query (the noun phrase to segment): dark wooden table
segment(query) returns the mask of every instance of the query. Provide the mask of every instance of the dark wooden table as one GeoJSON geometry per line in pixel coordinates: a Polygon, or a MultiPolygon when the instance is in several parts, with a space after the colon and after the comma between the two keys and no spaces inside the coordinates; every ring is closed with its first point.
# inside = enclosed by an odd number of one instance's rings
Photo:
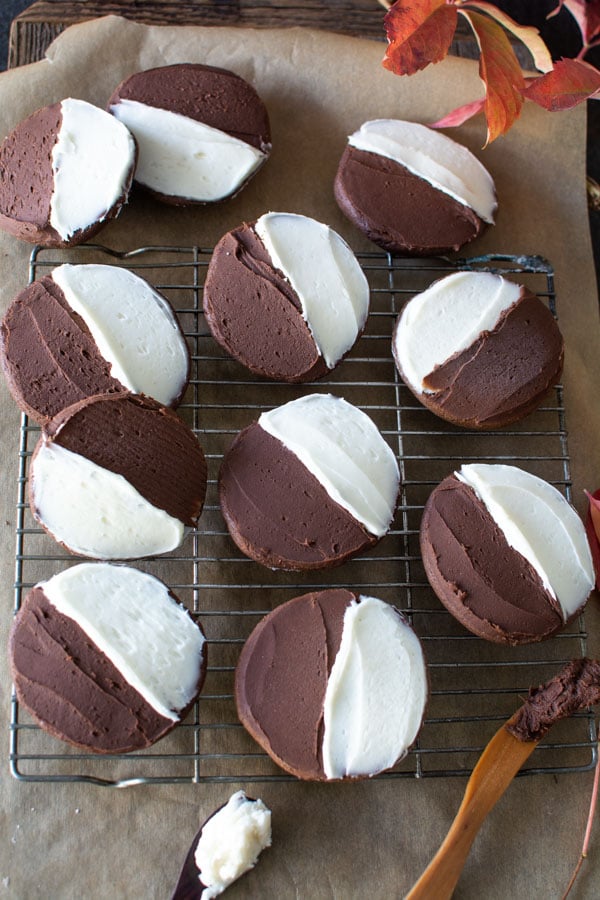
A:
{"type": "MultiPolygon", "coordinates": [[[[110,14],[121,15],[146,24],[221,25],[255,27],[280,27],[293,25],[319,28],[349,35],[385,40],[383,26],[384,8],[375,0],[251,0],[131,0],[38,0],[13,20],[9,38],[8,68],[41,59],[52,40],[69,25],[110,14]]],[[[495,0],[522,23],[535,24],[540,27],[555,56],[574,54],[573,40],[577,40],[577,29],[566,10],[557,31],[556,20],[546,23],[545,12],[556,5],[555,0],[530,0],[526,2],[495,0]]],[[[600,198],[593,188],[600,180],[600,101],[589,101],[588,107],[588,195],[590,202],[590,223],[596,268],[600,280],[600,198]]],[[[474,58],[478,53],[474,39],[466,24],[460,19],[451,51],[456,55],[474,58]]]]}

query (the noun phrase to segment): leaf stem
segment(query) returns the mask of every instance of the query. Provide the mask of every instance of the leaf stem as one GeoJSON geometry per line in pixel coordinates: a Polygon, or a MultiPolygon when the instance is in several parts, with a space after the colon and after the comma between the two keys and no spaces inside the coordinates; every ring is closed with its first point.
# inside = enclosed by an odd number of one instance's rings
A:
{"type": "MultiPolygon", "coordinates": [[[[575,882],[583,863],[587,857],[597,803],[600,781],[600,757],[599,755],[595,769],[590,806],[581,854],[562,899],[566,900],[575,882]]],[[[596,733],[596,739],[600,750],[600,726],[596,733]]]]}

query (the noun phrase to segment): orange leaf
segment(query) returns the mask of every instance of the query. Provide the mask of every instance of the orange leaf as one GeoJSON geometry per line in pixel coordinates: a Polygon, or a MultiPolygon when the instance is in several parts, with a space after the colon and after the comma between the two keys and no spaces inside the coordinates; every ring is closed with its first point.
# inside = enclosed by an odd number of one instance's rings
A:
{"type": "Polygon", "coordinates": [[[444,0],[398,0],[385,15],[384,24],[389,42],[383,62],[383,66],[398,75],[410,75],[424,68],[431,63],[437,63],[447,55],[457,23],[457,8],[453,5],[449,5],[444,0]]]}
{"type": "Polygon", "coordinates": [[[525,45],[531,54],[536,68],[542,72],[548,72],[552,70],[553,66],[551,55],[537,28],[530,26],[523,26],[519,24],[494,5],[483,0],[468,0],[468,9],[475,8],[487,14],[493,18],[514,35],[525,45]]]}
{"type": "Polygon", "coordinates": [[[525,97],[533,101],[549,111],[558,111],[571,108],[600,91],[600,71],[582,60],[563,59],[555,63],[555,67],[551,72],[537,78],[529,79],[523,92],[525,97]]]}
{"type": "Polygon", "coordinates": [[[483,110],[485,103],[485,98],[468,103],[454,110],[439,120],[431,124],[430,127],[435,128],[455,127],[460,125],[476,114],[483,110]]]}
{"type": "Polygon", "coordinates": [[[517,59],[507,36],[500,25],[494,21],[478,13],[461,9],[460,11],[469,22],[475,34],[480,50],[479,74],[486,88],[486,95],[484,108],[488,127],[486,145],[508,131],[519,116],[524,101],[522,94],[525,82],[517,59]]]}

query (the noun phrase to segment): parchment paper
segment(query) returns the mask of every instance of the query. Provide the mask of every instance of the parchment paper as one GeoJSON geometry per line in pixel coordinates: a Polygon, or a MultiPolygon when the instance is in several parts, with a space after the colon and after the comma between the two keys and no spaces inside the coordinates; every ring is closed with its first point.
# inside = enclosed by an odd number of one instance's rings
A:
{"type": "MultiPolygon", "coordinates": [[[[207,209],[169,209],[139,197],[98,238],[119,250],[152,243],[211,245],[228,229],[269,209],[300,211],[332,224],[356,250],[372,249],[345,220],[334,203],[331,184],[347,135],[369,117],[399,117],[427,123],[480,94],[476,63],[452,58],[409,79],[396,78],[380,67],[383,45],[319,32],[149,27],[109,17],[69,29],[53,44],[45,61],[0,76],[0,137],[36,108],[73,95],[104,106],[115,85],[132,72],[157,65],[189,61],[229,67],[252,82],[268,105],[273,129],[273,155],[262,172],[233,202],[207,209]]],[[[117,791],[85,785],[18,783],[9,776],[6,759],[1,763],[3,840],[0,861],[0,896],[19,898],[167,898],[198,824],[238,785],[154,786],[117,791]]],[[[481,152],[485,132],[481,121],[464,125],[455,136],[481,156],[496,180],[500,205],[497,223],[468,252],[540,253],[555,266],[559,316],[567,347],[564,379],[575,502],[583,510],[582,488],[594,489],[600,483],[599,348],[598,308],[585,205],[585,108],[553,116],[530,104],[508,136],[481,152]]],[[[229,897],[388,898],[405,894],[436,850],[458,807],[466,781],[452,778],[369,782],[351,785],[269,784],[248,787],[273,809],[273,846],[256,869],[230,890],[229,897]]],[[[559,898],[580,852],[593,774],[517,779],[482,829],[455,895],[460,898],[559,898]]],[[[3,383],[0,388],[3,465],[1,490],[4,501],[0,549],[3,579],[0,627],[3,647],[11,618],[14,544],[14,506],[18,413],[3,383]]],[[[0,302],[2,311],[26,282],[29,246],[0,234],[0,302]]],[[[573,897],[597,897],[600,838],[596,837],[573,897]]],[[[7,749],[9,678],[2,654],[1,743],[7,749]]],[[[591,655],[599,655],[597,601],[594,596],[587,610],[591,655]]]]}

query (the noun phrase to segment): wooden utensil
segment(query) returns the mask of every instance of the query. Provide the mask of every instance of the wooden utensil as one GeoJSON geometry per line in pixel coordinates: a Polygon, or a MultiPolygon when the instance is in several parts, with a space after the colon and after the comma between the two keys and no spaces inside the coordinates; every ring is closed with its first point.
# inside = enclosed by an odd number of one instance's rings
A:
{"type": "Polygon", "coordinates": [[[448,900],[453,893],[476,835],[486,817],[503,794],[521,767],[553,724],[560,719],[568,717],[578,710],[600,702],[600,662],[583,658],[571,661],[557,676],[547,683],[531,691],[528,700],[492,737],[469,778],[462,803],[443,843],[427,868],[408,894],[405,900],[448,900]]]}

